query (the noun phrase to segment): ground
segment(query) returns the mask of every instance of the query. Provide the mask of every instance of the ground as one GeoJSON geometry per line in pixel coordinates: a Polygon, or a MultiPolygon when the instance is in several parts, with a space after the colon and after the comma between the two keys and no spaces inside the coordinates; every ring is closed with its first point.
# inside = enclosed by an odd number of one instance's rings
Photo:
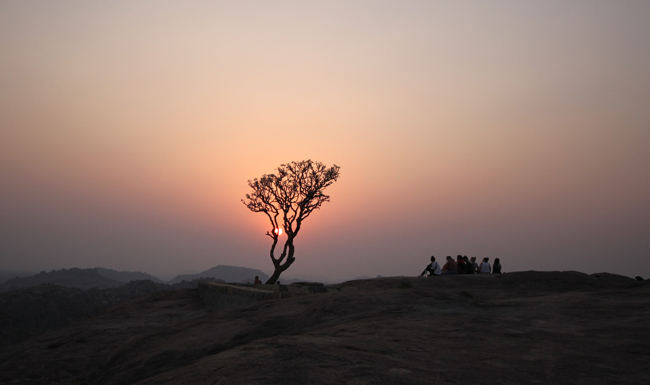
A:
{"type": "Polygon", "coordinates": [[[3,349],[0,355],[0,384],[414,384],[650,384],[650,324],[650,283],[610,274],[588,275],[575,272],[522,272],[499,275],[450,276],[430,278],[397,277],[347,282],[326,293],[276,300],[268,300],[219,312],[208,312],[193,289],[164,292],[132,300],[96,317],[3,349]]]}

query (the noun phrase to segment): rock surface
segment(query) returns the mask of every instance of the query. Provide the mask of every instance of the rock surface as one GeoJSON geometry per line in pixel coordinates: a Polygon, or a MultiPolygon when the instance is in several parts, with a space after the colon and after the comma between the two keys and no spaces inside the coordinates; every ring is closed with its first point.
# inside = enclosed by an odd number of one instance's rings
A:
{"type": "Polygon", "coordinates": [[[99,316],[3,349],[0,355],[0,384],[388,384],[650,384],[650,327],[650,283],[610,274],[589,275],[573,272],[522,272],[502,275],[451,276],[430,278],[410,278],[396,277],[347,282],[326,293],[263,301],[219,312],[206,312],[194,289],[161,292],[126,302],[99,316]]]}
{"type": "Polygon", "coordinates": [[[70,323],[105,311],[107,308],[134,298],[161,291],[189,288],[197,288],[200,282],[222,282],[211,278],[201,280],[185,281],[172,285],[158,283],[147,280],[131,281],[118,287],[103,289],[94,289],[84,290],[50,284],[46,284],[13,290],[0,294],[0,349],[9,344],[14,343],[66,326],[70,323]]]}
{"type": "Polygon", "coordinates": [[[103,311],[107,308],[122,302],[148,294],[164,290],[170,286],[147,281],[133,281],[119,287],[101,290],[97,289],[84,290],[48,284],[15,290],[0,294],[0,349],[8,344],[21,341],[67,325],[71,322],[84,318],[103,311]]]}

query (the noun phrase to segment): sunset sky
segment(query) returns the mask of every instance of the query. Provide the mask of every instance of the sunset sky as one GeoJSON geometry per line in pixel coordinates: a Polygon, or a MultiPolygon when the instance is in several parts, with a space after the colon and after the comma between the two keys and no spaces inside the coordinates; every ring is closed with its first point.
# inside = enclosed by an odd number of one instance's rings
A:
{"type": "Polygon", "coordinates": [[[296,241],[296,262],[282,277],[335,281],[361,276],[419,275],[433,254],[441,261],[448,254],[500,258],[505,272],[525,270],[573,270],[650,277],[650,1],[126,1],[0,1],[0,270],[40,270],[99,267],[171,276],[184,271],[199,271],[221,264],[255,268],[271,274],[267,218],[248,211],[241,201],[249,191],[247,180],[271,173],[282,163],[310,159],[341,166],[341,178],[327,190],[332,200],[308,218],[296,241]]]}

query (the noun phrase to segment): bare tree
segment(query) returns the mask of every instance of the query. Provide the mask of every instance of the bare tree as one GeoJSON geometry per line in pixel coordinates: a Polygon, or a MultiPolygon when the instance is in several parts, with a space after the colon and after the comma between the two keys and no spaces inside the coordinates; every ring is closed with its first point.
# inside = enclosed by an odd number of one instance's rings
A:
{"type": "Polygon", "coordinates": [[[271,284],[275,283],[279,277],[295,260],[294,255],[295,250],[294,240],[301,228],[303,222],[314,210],[319,209],[323,203],[329,201],[329,196],[324,194],[324,190],[338,179],[340,167],[336,165],[329,168],[322,163],[308,160],[280,165],[277,169],[277,174],[264,175],[259,179],[249,180],[248,184],[253,190],[251,194],[246,194],[246,199],[241,201],[252,211],[265,213],[270,221],[272,228],[265,234],[272,239],[270,254],[274,267],[274,272],[266,283],[271,284]],[[278,258],[275,257],[275,250],[283,230],[286,235],[286,241],[278,258]]]}

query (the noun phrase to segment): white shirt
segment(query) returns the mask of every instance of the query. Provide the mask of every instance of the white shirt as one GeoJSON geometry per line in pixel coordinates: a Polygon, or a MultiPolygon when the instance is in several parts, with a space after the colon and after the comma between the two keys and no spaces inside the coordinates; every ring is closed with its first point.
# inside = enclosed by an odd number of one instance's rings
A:
{"type": "Polygon", "coordinates": [[[435,261],[431,263],[431,270],[433,270],[435,276],[436,275],[441,275],[441,270],[440,265],[436,262],[435,261]]]}
{"type": "Polygon", "coordinates": [[[490,265],[488,262],[482,262],[480,266],[480,272],[483,273],[490,273],[491,270],[490,265]]]}

